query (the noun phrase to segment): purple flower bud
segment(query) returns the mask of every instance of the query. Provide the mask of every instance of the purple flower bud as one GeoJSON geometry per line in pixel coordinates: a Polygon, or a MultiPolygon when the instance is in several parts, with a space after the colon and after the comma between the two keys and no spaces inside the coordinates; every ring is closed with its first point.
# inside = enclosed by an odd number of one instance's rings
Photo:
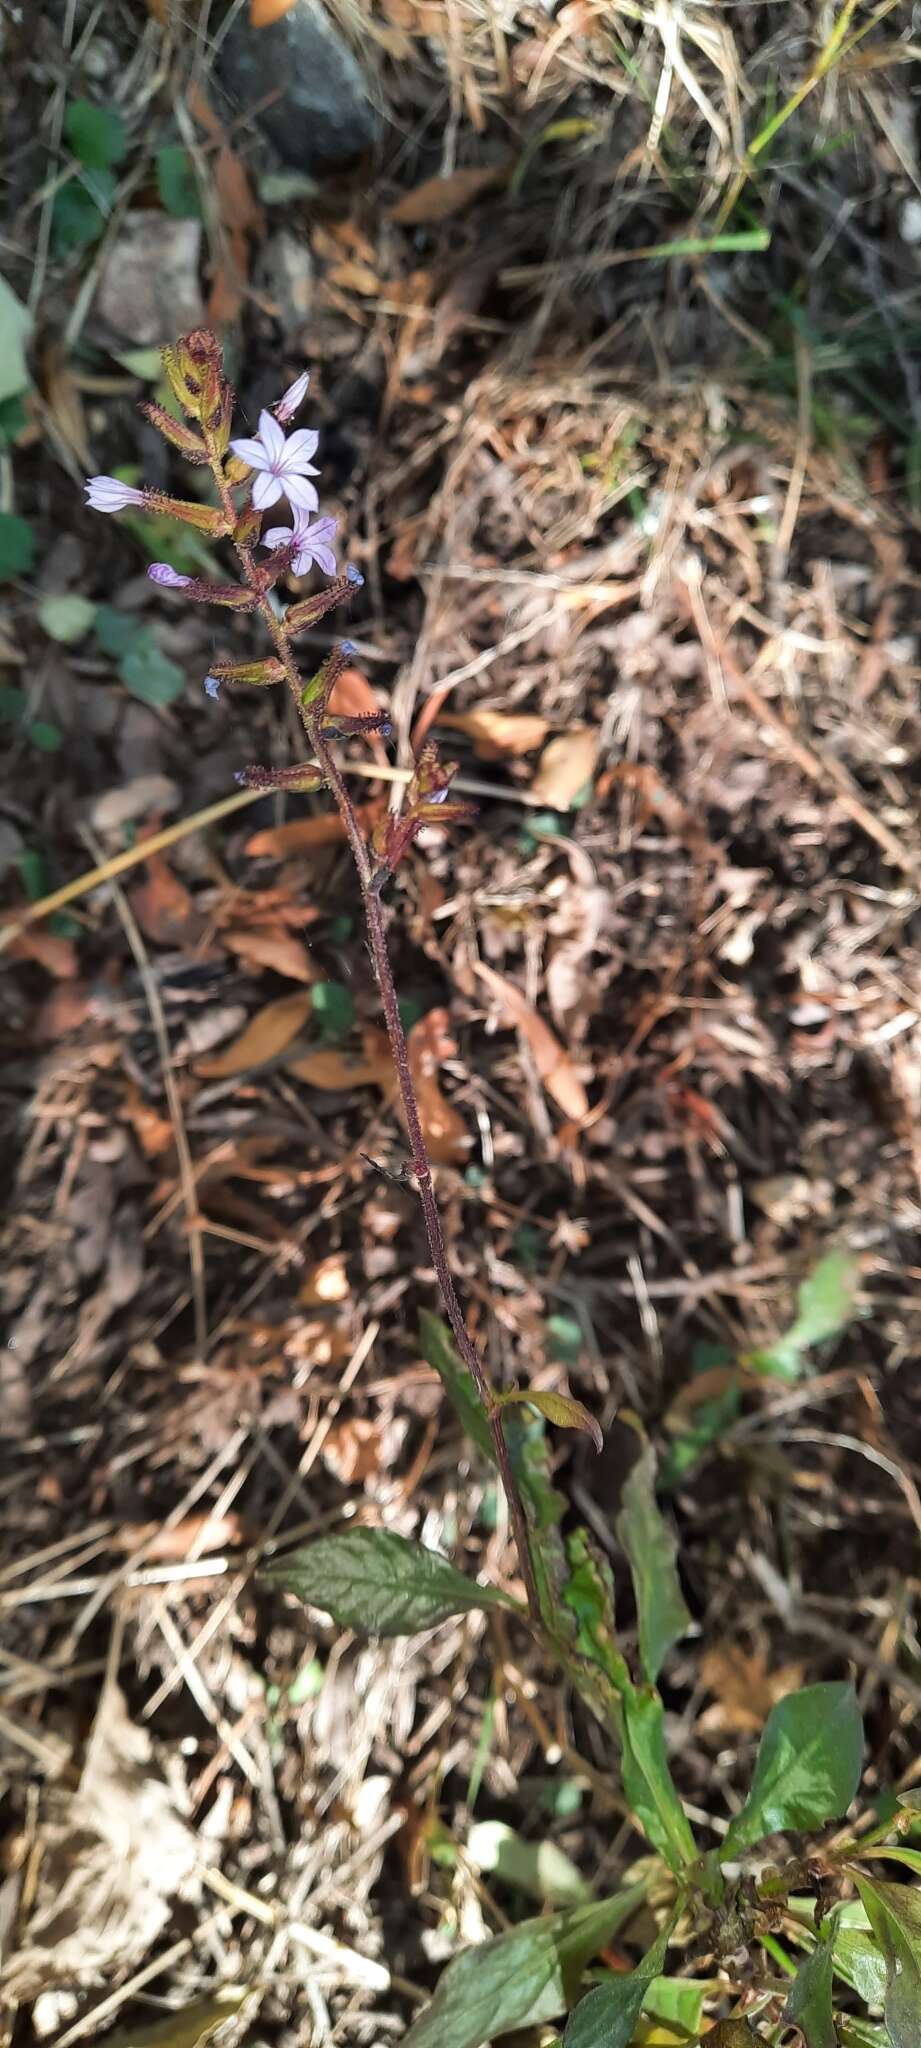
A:
{"type": "Polygon", "coordinates": [[[94,509],[107,513],[114,513],[133,506],[142,506],[145,502],[145,492],[110,476],[100,475],[87,480],[85,486],[88,504],[94,509]]]}
{"type": "Polygon", "coordinates": [[[350,584],[357,588],[363,587],[365,580],[360,571],[350,564],[346,566],[345,573],[346,578],[350,584]]]}
{"type": "Polygon", "coordinates": [[[445,802],[449,793],[449,786],[445,785],[441,789],[429,791],[425,798],[425,802],[431,804],[439,804],[445,802]]]}
{"type": "Polygon", "coordinates": [[[249,778],[247,769],[240,769],[234,772],[234,781],[238,784],[245,787],[249,786],[249,778]]]}
{"type": "Polygon", "coordinates": [[[190,576],[176,572],[170,564],[157,562],[149,565],[147,572],[148,578],[160,587],[175,589],[185,589],[194,581],[190,576]]]}
{"type": "Polygon", "coordinates": [[[212,699],[217,699],[220,693],[221,679],[213,674],[208,674],[204,679],[204,690],[208,697],[212,699]]]}
{"type": "Polygon", "coordinates": [[[340,651],[342,655],[350,658],[356,656],[359,650],[356,643],[350,640],[343,640],[340,644],[340,651]]]}
{"type": "Polygon", "coordinates": [[[273,409],[276,419],[282,424],[286,424],[293,418],[303,402],[310,383],[309,373],[303,372],[288,388],[273,409]]]}

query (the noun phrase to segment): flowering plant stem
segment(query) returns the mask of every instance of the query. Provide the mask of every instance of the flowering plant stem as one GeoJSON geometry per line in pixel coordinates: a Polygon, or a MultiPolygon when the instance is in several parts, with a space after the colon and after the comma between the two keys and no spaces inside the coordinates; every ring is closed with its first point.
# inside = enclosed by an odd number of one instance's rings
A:
{"type": "MultiPolygon", "coordinates": [[[[235,538],[234,545],[245,581],[256,597],[255,610],[261,615],[272,639],[312,753],[337,806],[349,844],[361,890],[367,933],[411,1148],[410,1169],[415,1180],[432,1261],[452,1332],[487,1416],[497,1464],[506,1497],[531,1619],[540,1628],[542,1621],[525,1512],[504,1429],[503,1416],[483,1362],[466,1325],[453,1280],[419,1112],[389,954],[380,888],[380,871],[373,862],[348,789],[323,730],[323,701],[305,702],[305,683],[293,651],[285,618],[276,614],[256,569],[250,545],[235,538]]],[[[203,432],[208,458],[231,534],[236,520],[236,512],[221,453],[215,437],[205,425],[203,432]]]]}

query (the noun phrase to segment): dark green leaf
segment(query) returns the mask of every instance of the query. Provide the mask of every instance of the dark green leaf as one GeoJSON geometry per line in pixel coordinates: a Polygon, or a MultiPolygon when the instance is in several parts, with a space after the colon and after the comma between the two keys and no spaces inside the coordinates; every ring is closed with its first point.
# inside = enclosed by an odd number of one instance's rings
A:
{"type": "Polygon", "coordinates": [[[638,1609],[640,1655],[644,1673],[650,1684],[655,1684],[666,1654],[687,1628],[691,1620],[683,1598],[675,1564],[677,1546],[673,1532],[659,1511],[655,1493],[656,1461],[651,1445],[646,1444],[630,1473],[623,1492],[623,1508],[617,1519],[617,1533],[629,1559],[638,1609]]]}
{"type": "Polygon", "coordinates": [[[833,1962],[834,1971],[855,1990],[868,2006],[881,2008],[885,1998],[886,1975],[885,1961],[875,1936],[870,1929],[839,1924],[834,1945],[833,1962]]]}
{"type": "Polygon", "coordinates": [[[844,1815],[859,1784],[863,1747],[862,1719],[852,1683],[835,1680],[807,1687],[782,1699],[773,1707],[761,1737],[751,1789],[745,1804],[731,1824],[723,1845],[725,1858],[775,1832],[815,1829],[844,1815]]]}
{"type": "Polygon", "coordinates": [[[354,997],[345,985],[335,981],[315,983],[311,992],[313,1009],[320,1026],[320,1038],[323,1043],[340,1044],[348,1036],[353,1026],[355,1013],[354,997]]]}
{"type": "Polygon", "coordinates": [[[18,865],[26,896],[30,902],[36,902],[49,892],[48,866],[43,854],[36,849],[24,848],[18,858],[18,865]]]}
{"type": "Polygon", "coordinates": [[[0,583],[28,573],[33,566],[35,554],[35,536],[33,528],[25,519],[8,512],[0,512],[0,583]]]}
{"type": "Polygon", "coordinates": [[[0,721],[15,723],[19,722],[25,713],[27,702],[26,692],[17,686],[7,685],[0,685],[0,721]]]}
{"type": "Polygon", "coordinates": [[[564,2048],[627,2048],[652,1981],[661,1974],[668,1944],[670,1929],[665,1929],[637,1969],[624,1976],[611,1976],[609,1981],[589,1992],[576,2007],[570,2018],[564,2034],[564,2048]]]}
{"type": "MultiPolygon", "coordinates": [[[[659,1483],[660,1491],[672,1491],[714,1441],[718,1440],[738,1416],[741,1405],[740,1388],[736,1379],[687,1409],[687,1422],[674,1437],[660,1463],[659,1483]]],[[[691,1384],[704,1373],[721,1372],[733,1366],[733,1355],[725,1346],[699,1342],[693,1346],[691,1384]]]]}
{"type": "Polygon", "coordinates": [[[790,1989],[783,2017],[799,2026],[808,2048],[838,2048],[832,2005],[832,1939],[820,1939],[815,1948],[800,1964],[790,1989]]]}
{"type": "Polygon", "coordinates": [[[424,1309],[419,1318],[420,1344],[423,1357],[437,1372],[466,1434],[490,1464],[495,1462],[495,1453],[487,1416],[468,1369],[458,1359],[448,1324],[424,1309]]]}
{"type": "Polygon", "coordinates": [[[60,255],[67,255],[92,244],[102,233],[117,190],[117,180],[113,172],[101,169],[85,172],[81,179],[73,178],[66,181],[55,194],[52,209],[52,230],[55,249],[60,255]]]}
{"type": "Polygon", "coordinates": [[[120,660],[120,673],[128,690],[140,700],[153,705],[165,705],[175,701],[184,688],[185,677],[182,669],[161,652],[149,631],[145,630],[135,638],[129,650],[120,660]]]}
{"type": "Polygon", "coordinates": [[[921,2037],[921,1893],[915,1888],[855,1875],[855,1882],[872,1928],[884,1957],[886,1969],[884,2016],[892,2048],[917,2048],[921,2037]]]}
{"type": "Polygon", "coordinates": [[[659,1695],[651,1689],[632,1689],[623,1695],[623,1781],[626,1798],[650,1841],[676,1873],[694,1860],[698,1850],[673,1782],[666,1749],[664,1729],[664,1709],[659,1695]]]}
{"type": "Polygon", "coordinates": [[[9,447],[14,444],[19,435],[28,424],[28,414],[22,395],[13,395],[0,401],[0,447],[9,447]]]}
{"type": "Polygon", "coordinates": [[[46,721],[36,720],[29,723],[26,729],[29,740],[42,752],[50,753],[58,750],[62,742],[61,732],[55,725],[46,721]]]}
{"type": "Polygon", "coordinates": [[[117,164],[123,159],[127,147],[123,121],[115,109],[96,106],[87,100],[77,100],[68,107],[64,122],[64,133],[72,152],[86,168],[98,170],[117,164]]]}
{"type": "Polygon", "coordinates": [[[166,211],[175,217],[199,218],[202,212],[201,201],[193,161],[188,151],[180,145],[166,145],[157,152],[157,181],[160,200],[166,211]]]}
{"type": "Polygon", "coordinates": [[[565,1497],[554,1487],[550,1474],[550,1458],[543,1421],[520,1410],[506,1415],[505,1426],[511,1462],[519,1487],[529,1531],[531,1556],[542,1620],[552,1636],[558,1634],[565,1612],[563,1601],[569,1573],[567,1559],[560,1528],[566,1509],[565,1497]]]}
{"type": "Polygon", "coordinates": [[[97,609],[94,622],[95,634],[103,650],[114,657],[118,657],[128,652],[138,639],[149,632],[134,615],[123,613],[108,605],[100,605],[97,609]]]}
{"type": "Polygon", "coordinates": [[[616,1645],[615,1593],[613,1575],[606,1558],[584,1527],[578,1527],[566,1538],[567,1574],[563,1597],[565,1605],[577,1624],[575,1647],[579,1656],[597,1667],[613,1691],[619,1694],[632,1688],[625,1660],[616,1645]]]}
{"type": "Polygon", "coordinates": [[[514,2029],[539,2026],[563,2013],[575,1997],[585,1965],[637,1911],[645,1896],[645,1886],[638,1885],[597,1904],[544,1915],[526,1922],[493,1941],[461,1953],[446,1967],[431,2003],[407,2034],[402,2048],[477,2048],[514,2029]]]}
{"type": "Polygon", "coordinates": [[[434,1626],[455,1615],[492,1606],[515,1607],[515,1603],[493,1586],[480,1586],[462,1575],[445,1557],[390,1530],[361,1528],[318,1539],[267,1568],[263,1575],[310,1605],[332,1615],[340,1625],[378,1636],[408,1635],[434,1626]]]}

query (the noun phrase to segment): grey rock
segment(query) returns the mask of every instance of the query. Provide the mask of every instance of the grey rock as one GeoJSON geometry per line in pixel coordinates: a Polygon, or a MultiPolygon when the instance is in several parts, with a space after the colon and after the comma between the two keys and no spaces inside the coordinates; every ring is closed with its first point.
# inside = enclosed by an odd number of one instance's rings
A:
{"type": "Polygon", "coordinates": [[[274,307],[286,338],[291,344],[304,342],[313,300],[314,274],[311,253],[304,237],[285,229],[279,229],[269,237],[260,252],[257,266],[256,281],[274,307]]]}
{"type": "Polygon", "coordinates": [[[177,219],[160,211],[128,211],[108,255],[101,279],[96,303],[99,314],[117,334],[139,346],[162,345],[203,322],[204,308],[199,282],[202,230],[199,220],[177,219]]]}
{"type": "Polygon", "coordinates": [[[286,165],[310,173],[334,170],[353,161],[375,143],[380,132],[380,120],[368,96],[367,82],[354,56],[316,0],[298,0],[278,21],[254,33],[246,10],[237,15],[220,48],[217,69],[222,85],[241,112],[250,114],[286,165]]]}

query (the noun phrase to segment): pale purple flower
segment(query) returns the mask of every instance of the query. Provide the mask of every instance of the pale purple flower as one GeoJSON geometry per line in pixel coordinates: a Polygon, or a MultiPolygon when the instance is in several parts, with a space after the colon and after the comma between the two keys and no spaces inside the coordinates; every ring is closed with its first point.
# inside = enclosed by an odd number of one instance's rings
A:
{"type": "Polygon", "coordinates": [[[302,429],[287,437],[270,411],[263,409],[259,417],[259,433],[255,439],[239,439],[231,442],[232,451],[252,469],[258,472],[252,490],[252,505],[259,511],[267,510],[284,494],[294,509],[308,512],[317,509],[319,501],[315,487],[305,479],[318,473],[310,459],[316,451],[319,436],[316,431],[302,429]]]}
{"type": "Polygon", "coordinates": [[[143,490],[106,475],[98,475],[87,480],[85,486],[88,504],[94,509],[107,513],[115,513],[130,507],[144,505],[146,495],[143,490]]]}
{"type": "Polygon", "coordinates": [[[294,542],[298,548],[291,566],[297,576],[305,575],[315,562],[326,576],[335,576],[337,569],[336,558],[331,545],[337,531],[338,521],[331,517],[324,517],[309,523],[296,512],[294,527],[274,527],[263,534],[263,544],[273,548],[279,548],[294,542]]]}
{"type": "Polygon", "coordinates": [[[303,403],[309,386],[310,378],[308,372],[303,372],[286,390],[273,409],[276,420],[285,426],[293,418],[303,403]]]}
{"type": "Polygon", "coordinates": [[[185,589],[194,581],[190,576],[176,572],[172,566],[166,563],[158,562],[149,565],[147,572],[148,578],[161,587],[173,589],[185,589]]]}
{"type": "Polygon", "coordinates": [[[209,698],[217,699],[219,695],[221,684],[221,679],[213,674],[208,674],[204,679],[204,689],[209,698]]]}

